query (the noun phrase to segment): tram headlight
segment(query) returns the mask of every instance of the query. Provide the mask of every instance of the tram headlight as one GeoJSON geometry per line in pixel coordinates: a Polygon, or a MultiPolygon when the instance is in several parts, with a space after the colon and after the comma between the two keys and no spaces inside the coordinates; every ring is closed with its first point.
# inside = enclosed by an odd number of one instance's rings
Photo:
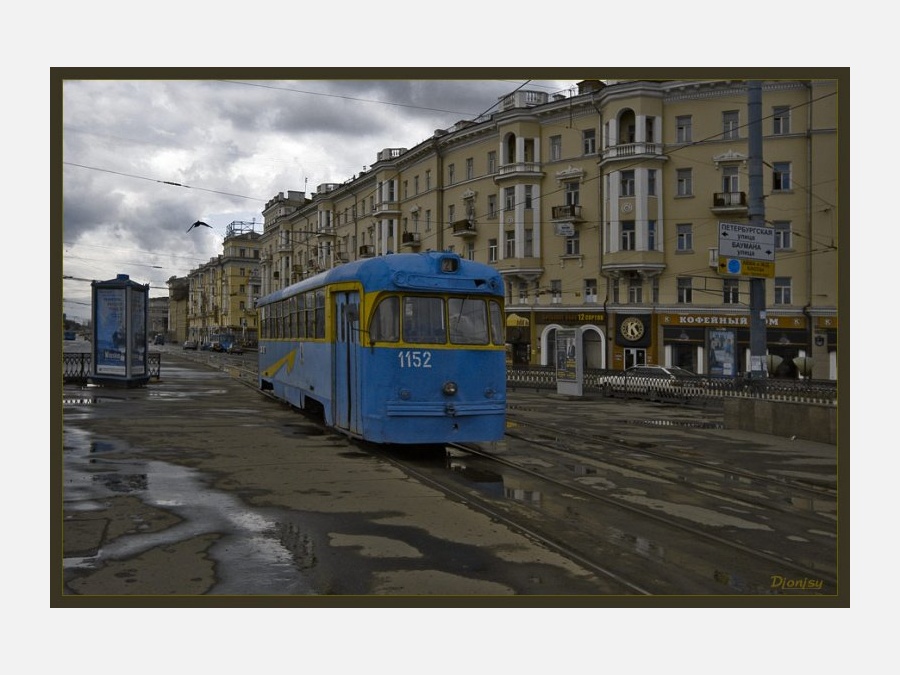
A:
{"type": "Polygon", "coordinates": [[[458,391],[458,387],[456,383],[452,381],[448,381],[443,384],[442,391],[444,395],[451,396],[455,395],[458,391]]]}

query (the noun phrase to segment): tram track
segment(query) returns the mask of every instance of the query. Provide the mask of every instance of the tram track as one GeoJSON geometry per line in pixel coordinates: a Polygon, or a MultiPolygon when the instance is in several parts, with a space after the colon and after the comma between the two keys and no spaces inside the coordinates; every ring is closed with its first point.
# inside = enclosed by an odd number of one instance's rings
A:
{"type": "MultiPolygon", "coordinates": [[[[831,571],[809,565],[751,541],[745,542],[713,532],[708,528],[691,525],[683,520],[653,509],[630,503],[618,496],[605,495],[590,487],[586,487],[571,479],[566,480],[550,475],[547,466],[535,468],[520,460],[511,459],[477,446],[463,445],[456,446],[459,451],[488,463],[502,466],[519,474],[527,475],[538,485],[542,484],[569,495],[575,495],[581,502],[580,511],[584,512],[592,508],[601,509],[605,515],[596,519],[603,522],[613,510],[627,520],[635,533],[630,539],[651,541],[655,537],[675,541],[682,552],[676,556],[696,559],[707,556],[710,569],[715,566],[713,587],[720,584],[722,579],[731,576],[739,576],[745,579],[755,575],[756,580],[747,584],[751,593],[767,593],[768,579],[780,575],[793,575],[799,578],[816,580],[821,586],[819,592],[826,593],[836,585],[836,575],[831,571]],[[732,575],[724,570],[734,559],[740,559],[741,575],[732,575]],[[646,538],[640,533],[648,531],[646,538]]],[[[661,589],[653,587],[653,594],[667,594],[671,592],[664,582],[661,589]]],[[[592,534],[586,531],[585,536],[589,540],[592,534]]],[[[572,524],[569,518],[566,527],[571,528],[572,524]]]]}

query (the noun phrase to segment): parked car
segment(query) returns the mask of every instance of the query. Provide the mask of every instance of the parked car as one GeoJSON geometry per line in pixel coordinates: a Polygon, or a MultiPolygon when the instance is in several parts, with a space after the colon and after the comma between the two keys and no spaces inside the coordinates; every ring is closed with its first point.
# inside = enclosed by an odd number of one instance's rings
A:
{"type": "Polygon", "coordinates": [[[243,348],[237,343],[231,343],[226,350],[229,354],[243,354],[244,352],[243,348]]]}
{"type": "Polygon", "coordinates": [[[183,344],[183,350],[198,350],[198,342],[195,340],[186,340],[183,344]]]}
{"type": "Polygon", "coordinates": [[[660,398],[682,398],[702,394],[705,390],[705,378],[684,368],[649,364],[633,366],[619,373],[598,376],[597,383],[602,392],[609,396],[615,393],[635,394],[648,397],[652,400],[660,398]]]}
{"type": "Polygon", "coordinates": [[[216,352],[224,352],[225,348],[221,342],[217,341],[212,341],[209,345],[209,350],[216,352]]]}
{"type": "Polygon", "coordinates": [[[164,345],[165,343],[165,339],[163,335],[156,335],[154,338],[153,344],[156,345],[164,345]]]}

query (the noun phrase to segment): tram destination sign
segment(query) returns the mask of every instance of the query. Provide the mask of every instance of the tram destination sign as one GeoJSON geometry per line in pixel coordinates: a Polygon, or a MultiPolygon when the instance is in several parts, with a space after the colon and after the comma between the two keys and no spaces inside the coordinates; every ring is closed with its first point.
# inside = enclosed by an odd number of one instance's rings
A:
{"type": "Polygon", "coordinates": [[[718,270],[720,274],[760,277],[774,277],[775,241],[774,228],[761,226],[719,222],[718,270]]]}

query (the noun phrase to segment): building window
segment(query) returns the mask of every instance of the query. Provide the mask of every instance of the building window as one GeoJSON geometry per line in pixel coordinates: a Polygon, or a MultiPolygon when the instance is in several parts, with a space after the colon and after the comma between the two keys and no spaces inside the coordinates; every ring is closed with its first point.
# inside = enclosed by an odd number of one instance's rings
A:
{"type": "Polygon", "coordinates": [[[576,231],[569,237],[567,237],[565,242],[566,248],[566,255],[573,256],[580,255],[580,240],[578,231],[576,231]]]}
{"type": "Polygon", "coordinates": [[[518,283],[519,299],[519,304],[526,304],[528,301],[528,283],[525,281],[521,281],[518,283]]]}
{"type": "Polygon", "coordinates": [[[575,181],[565,182],[565,203],[569,206],[575,206],[579,205],[579,182],[575,181]]]}
{"type": "Polygon", "coordinates": [[[455,182],[455,164],[452,163],[448,165],[448,184],[452,186],[455,182]]]}
{"type": "Polygon", "coordinates": [[[452,204],[448,206],[448,222],[451,226],[455,221],[455,205],[452,204]]]}
{"type": "Polygon", "coordinates": [[[688,116],[680,116],[676,117],[676,143],[688,143],[692,142],[692,116],[686,115],[688,116]]]}
{"type": "Polygon", "coordinates": [[[628,279],[628,302],[634,304],[638,304],[642,303],[642,292],[643,286],[641,277],[639,275],[635,275],[628,279]]]}
{"type": "Polygon", "coordinates": [[[657,196],[657,169],[649,169],[647,174],[648,176],[648,196],[657,196]]]}
{"type": "Polygon", "coordinates": [[[723,138],[727,140],[739,139],[738,126],[739,128],[739,112],[735,110],[724,111],[722,116],[723,122],[723,138]]]}
{"type": "Polygon", "coordinates": [[[789,191],[791,188],[791,162],[775,162],[773,165],[773,191],[789,191]]]}
{"type": "Polygon", "coordinates": [[[505,204],[504,209],[506,211],[514,211],[515,203],[515,189],[512,187],[504,188],[504,200],[505,204]]]}
{"type": "Polygon", "coordinates": [[[515,235],[514,231],[505,231],[505,258],[515,258],[515,235]]]}
{"type": "Polygon", "coordinates": [[[425,227],[426,231],[431,231],[431,225],[432,221],[431,214],[431,210],[426,210],[425,215],[425,227]]]}
{"type": "Polygon", "coordinates": [[[561,142],[562,140],[560,135],[550,137],[550,161],[557,161],[561,159],[561,142]]]}
{"type": "Polygon", "coordinates": [[[425,188],[428,192],[431,188],[431,170],[426,170],[425,175],[425,188]]]}
{"type": "Polygon", "coordinates": [[[635,237],[636,233],[635,226],[635,220],[621,221],[621,245],[620,250],[627,251],[631,251],[635,250],[635,237]]]}
{"type": "Polygon", "coordinates": [[[527,227],[524,232],[524,257],[533,257],[533,229],[527,227]]]}
{"type": "Polygon", "coordinates": [[[787,106],[777,106],[773,108],[773,134],[778,135],[790,134],[790,108],[787,106]]]}
{"type": "Polygon", "coordinates": [[[419,177],[417,174],[414,178],[414,194],[417,195],[419,194],[419,177]]]}
{"type": "Polygon", "coordinates": [[[692,169],[678,169],[676,173],[677,183],[677,188],[676,192],[677,196],[692,196],[692,169]]]}
{"type": "Polygon", "coordinates": [[[659,304],[659,278],[656,276],[654,276],[651,281],[651,302],[655,304],[659,304]]]}
{"type": "Polygon", "coordinates": [[[489,254],[488,258],[489,262],[493,263],[498,261],[498,240],[494,238],[495,239],[489,239],[488,246],[489,254]]]}
{"type": "Polygon", "coordinates": [[[676,224],[676,250],[680,252],[685,252],[692,251],[693,247],[692,230],[692,224],[676,224]]]}
{"type": "Polygon", "coordinates": [[[724,193],[736,193],[740,191],[739,186],[739,171],[737,166],[722,166],[722,173],[723,181],[722,185],[724,193]]]}
{"type": "Polygon", "coordinates": [[[489,151],[487,155],[488,163],[488,173],[491,174],[495,173],[497,169],[497,155],[496,151],[489,151]]]}
{"type": "Polygon", "coordinates": [[[677,280],[677,302],[680,304],[688,304],[692,303],[692,278],[688,277],[679,277],[677,280]]]}
{"type": "Polygon", "coordinates": [[[595,303],[598,301],[597,288],[597,279],[584,279],[584,301],[587,303],[595,303]]]}
{"type": "Polygon", "coordinates": [[[466,179],[470,180],[474,178],[474,162],[473,158],[467,158],[466,161],[466,179]]]}
{"type": "Polygon", "coordinates": [[[413,214],[413,231],[418,233],[419,229],[419,215],[418,211],[414,213],[413,214]]]}
{"type": "Polygon", "coordinates": [[[656,220],[648,220],[647,227],[647,251],[655,251],[657,243],[657,237],[656,220]]]}
{"type": "Polygon", "coordinates": [[[634,196],[635,192],[635,172],[632,170],[628,170],[620,172],[620,196],[623,197],[634,196]]]}
{"type": "Polygon", "coordinates": [[[525,209],[532,209],[533,207],[532,197],[533,193],[533,185],[524,185],[525,195],[525,203],[524,205],[525,209]]]}
{"type": "Polygon", "coordinates": [[[562,300],[562,284],[561,280],[555,279],[550,281],[551,291],[551,304],[561,304],[562,300]]]}
{"type": "Polygon", "coordinates": [[[488,218],[497,218],[497,195],[493,194],[488,196],[488,218]]]}
{"type": "Polygon", "coordinates": [[[791,221],[774,221],[773,225],[775,237],[775,246],[776,250],[781,250],[792,249],[792,242],[791,221]]]}
{"type": "Polygon", "coordinates": [[[792,301],[791,294],[791,277],[775,277],[774,282],[774,291],[775,289],[774,302],[775,305],[790,305],[792,301]]]}
{"type": "Polygon", "coordinates": [[[473,242],[470,242],[466,244],[465,252],[465,256],[467,260],[474,261],[475,259],[475,246],[473,242]]]}
{"type": "Polygon", "coordinates": [[[592,129],[582,131],[583,155],[591,155],[596,153],[596,131],[592,129]]]}
{"type": "Polygon", "coordinates": [[[723,304],[739,304],[739,281],[736,279],[723,279],[723,304]]]}

